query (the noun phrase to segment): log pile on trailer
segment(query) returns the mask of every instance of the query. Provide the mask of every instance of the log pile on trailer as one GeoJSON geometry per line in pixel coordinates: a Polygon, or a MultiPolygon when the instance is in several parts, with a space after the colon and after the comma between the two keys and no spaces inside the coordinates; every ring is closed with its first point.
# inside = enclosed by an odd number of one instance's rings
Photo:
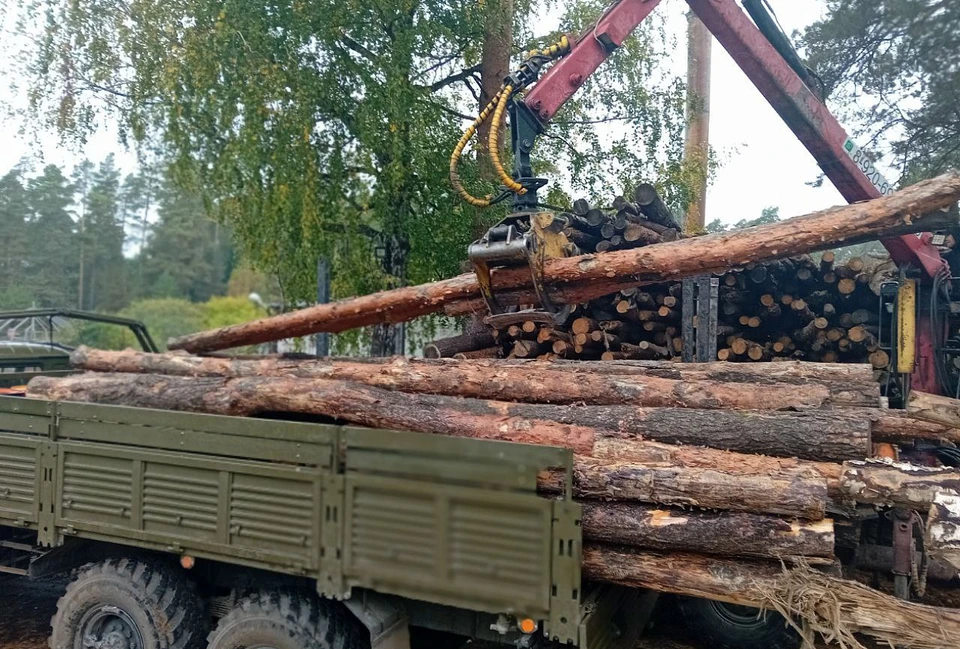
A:
{"type": "MultiPolygon", "coordinates": [[[[960,471],[944,468],[921,468],[872,460],[872,444],[880,440],[905,441],[913,421],[879,407],[879,389],[870,366],[790,362],[758,364],[678,364],[670,362],[618,361],[607,363],[470,359],[410,360],[200,357],[179,353],[106,352],[82,348],[73,353],[73,363],[88,373],[61,378],[39,377],[30,382],[29,396],[66,401],[80,401],[239,416],[277,416],[447,435],[559,446],[574,450],[574,495],[584,506],[585,574],[595,579],[741,603],[775,604],[764,592],[778,593],[778,578],[807,572],[814,579],[837,564],[842,529],[863,514],[895,505],[931,515],[926,546],[941,576],[958,577],[957,548],[952,536],[960,519],[953,503],[960,495],[960,471]]],[[[540,476],[539,487],[546,497],[561,490],[562,474],[548,471],[540,476]]],[[[959,439],[958,430],[933,423],[943,439],[959,439]]],[[[960,620],[945,616],[942,628],[960,632],[960,620]]],[[[852,618],[841,623],[871,633],[877,629],[857,627],[852,618]]]]}
{"type": "MultiPolygon", "coordinates": [[[[938,495],[955,492],[960,472],[932,470],[891,479],[897,468],[868,462],[875,440],[900,440],[897,427],[908,429],[901,418],[879,407],[879,390],[869,366],[787,363],[732,366],[727,364],[520,362],[394,359],[382,362],[317,359],[199,357],[173,353],[109,352],[81,348],[72,355],[74,364],[90,373],[62,378],[39,377],[30,383],[29,395],[55,400],[82,401],[239,416],[284,415],[419,432],[570,447],[577,455],[575,487],[578,497],[590,504],[584,526],[588,538],[657,549],[814,560],[833,558],[833,527],[824,519],[851,511],[858,504],[900,504],[928,511],[938,495]],[[711,511],[692,515],[659,507],[696,507],[711,511]],[[743,538],[731,545],[728,531],[740,528],[743,538]],[[699,533],[681,533],[679,520],[699,533]]],[[[543,475],[540,486],[547,492],[557,489],[558,476],[543,475]]]]}
{"type": "MultiPolygon", "coordinates": [[[[943,210],[960,198],[960,175],[950,174],[882,199],[744,231],[669,241],[671,228],[637,195],[609,214],[582,203],[564,220],[570,238],[601,253],[545,262],[544,281],[555,302],[581,304],[565,329],[521,321],[505,332],[474,328],[464,336],[434,342],[428,353],[439,358],[382,360],[199,356],[181,351],[165,354],[76,350],[72,362],[87,374],[32,380],[27,391],[31,397],[241,416],[265,416],[564,447],[574,451],[574,497],[583,504],[584,574],[597,580],[731,602],[774,607],[812,622],[815,628],[869,633],[885,641],[897,641],[896,624],[919,628],[935,618],[933,635],[919,630],[916,646],[943,647],[937,638],[960,634],[960,614],[900,602],[827,575],[838,567],[848,534],[863,520],[902,507],[928,519],[922,542],[940,577],[958,578],[960,470],[874,459],[876,443],[909,444],[918,436],[950,446],[960,439],[944,404],[922,408],[942,415],[918,418],[883,408],[872,360],[876,323],[863,314],[877,273],[857,264],[831,265],[829,253],[815,263],[804,254],[841,244],[950,225],[956,218],[943,210]],[[722,274],[723,342],[728,360],[782,360],[777,363],[676,363],[677,279],[706,273],[722,274]],[[828,613],[815,602],[793,598],[800,576],[814,593],[829,589],[836,604],[828,613]],[[618,233],[645,220],[666,229],[629,242],[618,233]],[[858,365],[797,362],[801,359],[862,361],[858,365]],[[574,361],[607,357],[606,364],[574,361]]],[[[177,339],[170,346],[196,354],[286,337],[407,319],[440,310],[459,315],[486,310],[474,276],[363,297],[177,339]]],[[[530,269],[497,269],[493,281],[503,304],[531,303],[530,269]]],[[[539,476],[538,489],[548,498],[562,490],[562,474],[548,470],[539,476]]]]}

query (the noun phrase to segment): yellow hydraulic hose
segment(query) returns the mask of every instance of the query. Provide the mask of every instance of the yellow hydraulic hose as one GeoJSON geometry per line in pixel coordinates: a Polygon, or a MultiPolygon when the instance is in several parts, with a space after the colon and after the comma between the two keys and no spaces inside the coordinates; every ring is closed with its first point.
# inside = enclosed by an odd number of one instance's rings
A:
{"type": "MultiPolygon", "coordinates": [[[[515,88],[509,84],[505,84],[493,98],[469,127],[465,131],[451,155],[449,167],[449,172],[451,184],[461,198],[469,204],[479,208],[489,207],[494,199],[491,195],[481,198],[474,196],[464,187],[458,172],[458,166],[464,149],[482,124],[492,117],[493,121],[488,141],[492,164],[502,184],[512,192],[522,195],[528,191],[507,173],[503,166],[499,151],[500,139],[499,126],[502,122],[510,97],[523,88],[515,88]]],[[[558,59],[570,51],[570,40],[565,34],[559,41],[542,50],[532,50],[524,61],[539,57],[545,57],[552,60],[558,59]]]]}
{"type": "Polygon", "coordinates": [[[462,135],[451,156],[449,166],[449,174],[451,183],[462,199],[474,207],[485,208],[490,206],[493,196],[489,195],[483,198],[476,197],[469,193],[462,183],[457,169],[464,149],[481,124],[487,120],[494,111],[503,93],[502,89],[494,97],[462,135]]]}
{"type": "Polygon", "coordinates": [[[499,145],[499,136],[500,128],[508,102],[513,93],[512,85],[506,85],[501,92],[501,96],[494,112],[488,140],[488,151],[490,155],[492,165],[501,183],[509,190],[519,195],[525,195],[527,190],[507,173],[500,158],[499,145]]]}

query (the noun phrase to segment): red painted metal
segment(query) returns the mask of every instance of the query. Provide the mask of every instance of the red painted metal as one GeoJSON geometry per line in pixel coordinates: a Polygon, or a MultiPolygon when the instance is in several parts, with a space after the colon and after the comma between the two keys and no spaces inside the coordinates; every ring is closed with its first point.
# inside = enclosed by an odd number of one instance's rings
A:
{"type": "Polygon", "coordinates": [[[935,350],[932,337],[932,324],[929,314],[921,312],[918,316],[917,323],[917,359],[914,371],[911,375],[911,388],[917,390],[934,394],[941,394],[935,368],[935,350]]]}
{"type": "Polygon", "coordinates": [[[551,67],[527,95],[524,102],[544,123],[552,119],[561,106],[568,100],[612,53],[603,46],[599,39],[606,38],[618,48],[644,19],[660,4],[661,0],[621,0],[616,4],[611,6],[601,18],[594,29],[590,29],[580,36],[573,45],[570,53],[551,67]]]}
{"type": "MultiPolygon", "coordinates": [[[[813,156],[825,174],[849,203],[877,198],[882,194],[844,149],[848,134],[823,103],[787,63],[734,0],[686,0],[690,6],[813,156]]],[[[658,6],[661,0],[620,0],[606,11],[594,28],[577,38],[568,55],[553,65],[527,95],[524,102],[544,124],[548,122],[585,81],[612,53],[600,40],[618,48],[641,22],[658,6]]],[[[883,242],[895,262],[922,268],[931,278],[946,265],[927,236],[905,236],[883,242]]],[[[920,319],[918,365],[913,377],[915,387],[932,392],[938,392],[933,371],[933,353],[928,320],[920,319]]]]}
{"type": "MultiPolygon", "coordinates": [[[[828,109],[787,63],[734,0],[687,0],[688,4],[714,35],[813,156],[823,171],[849,203],[880,197],[880,192],[842,147],[848,139],[847,133],[828,109]]],[[[925,270],[931,277],[945,264],[936,249],[911,234],[883,242],[897,264],[909,263],[925,270]]]]}

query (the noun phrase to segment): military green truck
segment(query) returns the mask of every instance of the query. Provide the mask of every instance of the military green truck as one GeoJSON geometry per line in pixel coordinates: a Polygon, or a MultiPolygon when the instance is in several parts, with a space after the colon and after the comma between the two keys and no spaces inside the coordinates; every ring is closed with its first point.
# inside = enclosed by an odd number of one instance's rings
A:
{"type": "MultiPolygon", "coordinates": [[[[229,417],[1,396],[0,401],[0,571],[36,579],[73,572],[52,622],[51,649],[299,649],[410,648],[410,629],[433,629],[480,641],[524,647],[567,645],[588,649],[632,648],[654,608],[655,593],[582,582],[580,506],[571,500],[572,458],[569,450],[294,421],[229,417]],[[537,494],[537,474],[548,467],[565,474],[563,494],[549,499],[537,494]]],[[[40,371],[65,372],[64,366],[19,365],[40,371]]],[[[69,351],[50,342],[37,356],[69,351]]],[[[145,349],[153,344],[146,334],[138,337],[145,349]]],[[[742,616],[747,626],[757,613],[742,616]]]]}

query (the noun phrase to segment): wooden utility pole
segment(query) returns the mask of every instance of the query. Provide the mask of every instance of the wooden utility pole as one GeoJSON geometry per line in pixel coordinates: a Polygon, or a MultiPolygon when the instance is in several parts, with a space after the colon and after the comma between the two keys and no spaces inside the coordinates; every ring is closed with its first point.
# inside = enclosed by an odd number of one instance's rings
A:
{"type": "Polygon", "coordinates": [[[706,221],[707,168],[709,153],[709,114],[710,104],[712,35],[704,24],[692,11],[688,13],[688,62],[687,85],[687,128],[685,148],[685,161],[698,169],[698,179],[686,216],[685,229],[689,232],[703,231],[706,221]]]}

